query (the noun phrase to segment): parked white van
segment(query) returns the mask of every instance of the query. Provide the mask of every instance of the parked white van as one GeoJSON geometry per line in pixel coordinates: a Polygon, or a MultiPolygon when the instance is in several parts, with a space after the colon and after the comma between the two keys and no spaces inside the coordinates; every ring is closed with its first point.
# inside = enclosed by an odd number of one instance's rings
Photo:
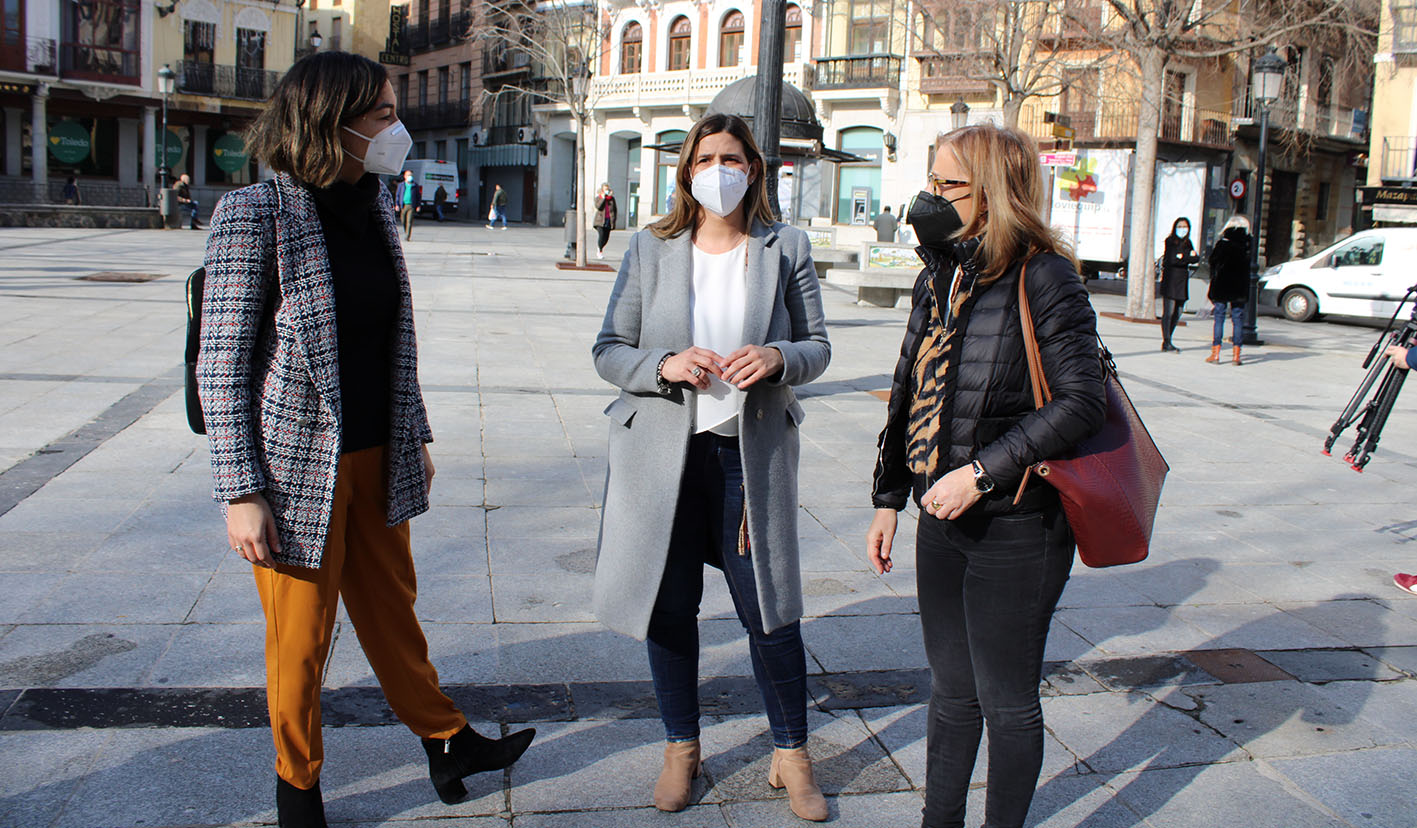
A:
{"type": "Polygon", "coordinates": [[[1261,304],[1278,305],[1287,318],[1297,321],[1309,321],[1322,314],[1383,318],[1392,316],[1410,288],[1417,283],[1417,227],[1391,227],[1366,230],[1354,234],[1307,258],[1288,262],[1266,269],[1259,281],[1261,304]]]}

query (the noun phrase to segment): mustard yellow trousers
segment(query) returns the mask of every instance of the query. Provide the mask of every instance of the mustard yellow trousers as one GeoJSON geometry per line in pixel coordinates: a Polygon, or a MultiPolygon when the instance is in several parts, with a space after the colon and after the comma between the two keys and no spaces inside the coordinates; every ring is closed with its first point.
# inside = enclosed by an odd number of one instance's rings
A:
{"type": "Polygon", "coordinates": [[[273,569],[253,567],[266,622],[267,699],[277,757],[276,774],[296,788],[309,789],[318,782],[323,759],[320,694],[339,598],[343,600],[361,645],[393,712],[419,737],[440,739],[452,736],[466,724],[465,717],[439,688],[437,671],[429,661],[427,643],[414,611],[416,584],[408,523],[387,527],[384,473],[386,448],[376,447],[342,455],[338,465],[332,514],[320,569],[278,565],[273,569]]]}

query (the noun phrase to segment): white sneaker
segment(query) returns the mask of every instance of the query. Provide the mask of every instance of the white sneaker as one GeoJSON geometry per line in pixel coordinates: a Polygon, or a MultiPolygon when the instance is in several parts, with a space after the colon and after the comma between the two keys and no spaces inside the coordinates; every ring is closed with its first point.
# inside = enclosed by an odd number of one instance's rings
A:
{"type": "Polygon", "coordinates": [[[603,251],[598,250],[597,253],[597,258],[603,260],[605,257],[603,251]]]}

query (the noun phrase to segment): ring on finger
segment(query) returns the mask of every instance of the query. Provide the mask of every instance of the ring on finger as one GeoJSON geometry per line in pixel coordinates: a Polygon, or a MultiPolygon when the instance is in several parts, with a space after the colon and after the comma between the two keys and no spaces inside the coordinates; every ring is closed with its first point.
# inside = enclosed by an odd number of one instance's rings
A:
{"type": "Polygon", "coordinates": [[[932,500],[931,505],[933,510],[938,511],[942,508],[942,504],[937,500],[932,500]]]}
{"type": "Polygon", "coordinates": [[[701,377],[703,373],[703,369],[701,367],[695,366],[691,372],[692,376],[696,378],[701,377]]]}

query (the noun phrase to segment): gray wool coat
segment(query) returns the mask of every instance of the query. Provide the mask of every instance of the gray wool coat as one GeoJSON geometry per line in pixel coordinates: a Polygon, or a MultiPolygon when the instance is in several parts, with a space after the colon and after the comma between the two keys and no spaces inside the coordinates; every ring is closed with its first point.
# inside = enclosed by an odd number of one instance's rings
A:
{"type": "MultiPolygon", "coordinates": [[[[646,229],[634,235],[622,264],[593,353],[597,373],[622,391],[604,412],[609,416],[608,469],[594,586],[595,615],[609,628],[643,640],[665,567],[693,420],[693,393],[680,385],[661,395],[656,371],[663,356],[692,347],[692,255],[690,233],[662,241],[646,229]]],[[[745,342],[777,348],[785,358],[781,376],[757,382],[746,392],[739,422],[750,545],[765,633],[800,619],[802,609],[798,538],[798,429],[805,415],[792,389],[820,377],[831,359],[819,287],[807,235],[782,223],[769,227],[754,223],[748,243],[745,342]]]]}

